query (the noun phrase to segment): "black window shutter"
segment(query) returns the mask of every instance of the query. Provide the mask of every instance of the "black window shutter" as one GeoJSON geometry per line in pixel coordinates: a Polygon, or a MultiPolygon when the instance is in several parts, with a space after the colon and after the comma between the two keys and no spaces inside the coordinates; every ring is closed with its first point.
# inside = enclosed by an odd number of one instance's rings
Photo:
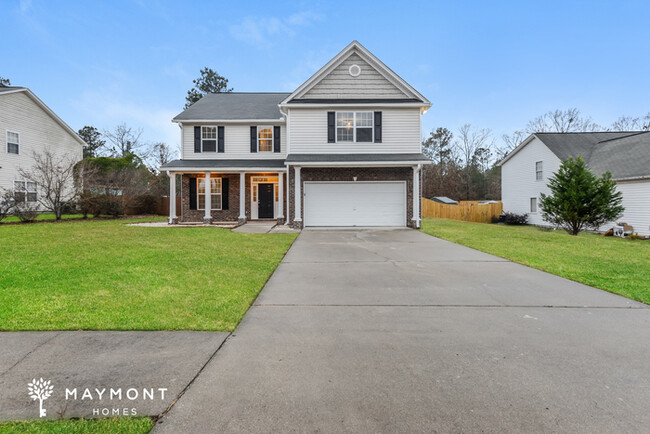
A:
{"type": "Polygon", "coordinates": [[[383,112],[379,111],[378,112],[374,112],[374,142],[377,143],[381,143],[382,141],[382,113],[383,112]]]}
{"type": "Polygon", "coordinates": [[[220,153],[224,153],[225,151],[225,135],[224,126],[219,126],[218,129],[218,152],[220,153]]]}
{"type": "Polygon", "coordinates": [[[257,151],[257,127],[255,126],[251,126],[250,129],[250,149],[251,153],[256,153],[257,151]]]}
{"type": "Polygon", "coordinates": [[[195,126],[194,129],[194,152],[196,153],[200,153],[201,151],[201,127],[199,126],[195,126]]]}
{"type": "Polygon", "coordinates": [[[189,206],[190,210],[196,210],[197,208],[197,178],[191,177],[193,178],[189,178],[189,206]]]}
{"type": "Polygon", "coordinates": [[[281,135],[280,126],[274,126],[274,130],[273,134],[274,140],[274,152],[277,153],[281,152],[281,135]]]}
{"type": "Polygon", "coordinates": [[[328,143],[335,143],[336,132],[335,119],[335,112],[328,112],[327,115],[327,125],[328,143]]]}
{"type": "Polygon", "coordinates": [[[229,178],[225,177],[223,177],[221,181],[222,185],[222,210],[228,210],[229,208],[229,178]]]}

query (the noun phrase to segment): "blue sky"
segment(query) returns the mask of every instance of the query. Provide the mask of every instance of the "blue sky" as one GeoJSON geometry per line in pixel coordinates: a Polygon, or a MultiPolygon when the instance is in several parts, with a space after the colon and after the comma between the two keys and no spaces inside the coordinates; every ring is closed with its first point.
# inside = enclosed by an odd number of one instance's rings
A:
{"type": "Polygon", "coordinates": [[[10,78],[13,85],[28,86],[76,131],[86,124],[109,129],[122,122],[143,128],[146,141],[165,141],[175,147],[179,141],[178,127],[169,120],[183,109],[185,94],[204,65],[227,77],[236,91],[292,91],[355,38],[434,103],[423,119],[423,134],[440,125],[455,130],[464,123],[492,129],[496,137],[523,127],[533,117],[553,109],[575,107],[602,124],[609,124],[621,115],[643,115],[650,112],[649,1],[404,1],[252,2],[226,1],[184,2],[172,1],[3,1],[1,76],[10,78]]]}

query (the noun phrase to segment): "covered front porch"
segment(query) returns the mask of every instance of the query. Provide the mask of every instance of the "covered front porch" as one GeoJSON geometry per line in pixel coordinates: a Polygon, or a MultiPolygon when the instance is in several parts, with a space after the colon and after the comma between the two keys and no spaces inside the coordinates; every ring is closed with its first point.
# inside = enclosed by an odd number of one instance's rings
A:
{"type": "Polygon", "coordinates": [[[170,192],[181,193],[181,206],[178,210],[174,200],[170,201],[169,224],[186,223],[196,223],[211,224],[217,222],[234,222],[240,225],[248,221],[271,220],[284,224],[286,204],[286,169],[273,161],[274,164],[248,168],[228,167],[203,170],[199,167],[180,170],[170,167],[167,171],[170,181],[170,192]]]}

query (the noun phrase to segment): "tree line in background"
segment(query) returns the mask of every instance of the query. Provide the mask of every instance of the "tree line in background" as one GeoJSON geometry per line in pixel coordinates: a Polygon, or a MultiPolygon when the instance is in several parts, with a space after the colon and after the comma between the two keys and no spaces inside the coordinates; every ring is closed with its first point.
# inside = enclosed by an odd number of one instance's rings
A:
{"type": "Polygon", "coordinates": [[[489,129],[476,128],[470,124],[462,125],[455,133],[444,127],[435,128],[422,142],[422,153],[434,163],[424,166],[422,188],[424,197],[446,196],[456,200],[499,200],[501,196],[501,169],[498,163],[510,152],[531,134],[539,132],[561,132],[630,131],[650,131],[650,113],[639,117],[621,116],[609,126],[602,126],[592,121],[590,117],[582,115],[577,108],[570,109],[549,111],[528,122],[524,128],[502,136],[500,144],[489,129]]]}

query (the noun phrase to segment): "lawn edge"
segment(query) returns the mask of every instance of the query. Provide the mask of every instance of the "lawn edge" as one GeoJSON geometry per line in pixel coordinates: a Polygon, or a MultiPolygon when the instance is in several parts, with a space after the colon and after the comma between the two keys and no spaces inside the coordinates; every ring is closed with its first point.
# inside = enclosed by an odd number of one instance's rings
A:
{"type": "MultiPolygon", "coordinates": [[[[540,271],[577,283],[596,289],[604,291],[617,296],[643,304],[646,308],[650,308],[650,303],[631,297],[621,294],[609,289],[596,286],[565,276],[521,262],[517,260],[481,249],[473,247],[439,236],[425,232],[422,227],[418,231],[426,235],[459,245],[497,257],[536,270],[540,271]]],[[[489,223],[482,223],[458,221],[463,223],[486,224],[491,224],[489,223]]],[[[442,219],[447,220],[457,221],[452,219],[442,219]]],[[[538,226],[532,225],[525,225],[528,226],[538,226]]]]}

